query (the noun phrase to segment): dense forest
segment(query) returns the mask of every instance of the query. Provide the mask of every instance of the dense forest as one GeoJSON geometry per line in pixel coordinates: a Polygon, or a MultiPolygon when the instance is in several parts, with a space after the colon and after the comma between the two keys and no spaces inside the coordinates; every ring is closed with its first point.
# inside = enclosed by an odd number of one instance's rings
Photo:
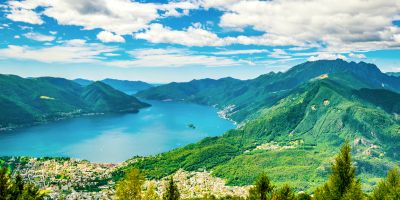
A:
{"type": "Polygon", "coordinates": [[[49,77],[31,78],[24,78],[13,75],[0,75],[0,105],[2,108],[0,115],[0,130],[29,125],[89,114],[128,112],[138,112],[139,109],[150,106],[134,97],[117,90],[102,82],[94,82],[86,86],[82,86],[72,81],[66,79],[49,77]]]}

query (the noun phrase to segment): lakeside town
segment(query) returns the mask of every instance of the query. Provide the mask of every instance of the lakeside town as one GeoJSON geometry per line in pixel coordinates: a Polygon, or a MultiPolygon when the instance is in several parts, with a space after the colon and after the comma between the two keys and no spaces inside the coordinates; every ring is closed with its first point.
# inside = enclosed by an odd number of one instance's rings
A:
{"type": "MultiPolygon", "coordinates": [[[[25,181],[34,183],[40,189],[41,193],[45,193],[48,199],[113,199],[115,191],[115,183],[112,178],[112,173],[120,168],[125,166],[129,163],[134,162],[134,159],[118,164],[109,164],[93,163],[86,160],[82,160],[69,158],[44,158],[22,157],[0,157],[0,166],[8,166],[15,177],[18,172],[25,181]]],[[[190,172],[179,170],[173,176],[180,190],[182,198],[194,198],[201,197],[208,194],[212,194],[217,197],[228,196],[226,195],[237,196],[247,196],[249,186],[244,187],[234,186],[225,186],[225,180],[211,176],[209,172],[190,172]]],[[[147,180],[143,187],[145,191],[151,183],[155,187],[155,191],[160,198],[165,191],[167,183],[167,178],[160,180],[147,180]]]]}

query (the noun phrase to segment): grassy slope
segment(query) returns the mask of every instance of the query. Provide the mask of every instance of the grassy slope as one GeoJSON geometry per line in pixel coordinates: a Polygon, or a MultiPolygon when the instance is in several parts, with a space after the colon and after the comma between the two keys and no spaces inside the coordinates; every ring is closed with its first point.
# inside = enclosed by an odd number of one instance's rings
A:
{"type": "MultiPolygon", "coordinates": [[[[180,168],[187,170],[210,170],[215,175],[227,179],[229,184],[239,185],[250,184],[259,173],[266,171],[272,179],[280,184],[289,182],[300,190],[307,190],[322,182],[328,173],[329,163],[337,148],[347,139],[353,142],[355,157],[359,166],[359,172],[368,188],[379,177],[385,175],[385,169],[393,165],[398,158],[397,154],[399,145],[392,141],[398,141],[400,128],[398,119],[392,114],[378,107],[386,107],[394,102],[377,101],[368,97],[378,95],[399,97],[400,95],[384,90],[365,89],[359,90],[345,86],[338,80],[349,79],[348,75],[338,75],[324,80],[314,80],[295,89],[287,96],[271,107],[264,108],[259,111],[256,118],[248,122],[241,128],[229,131],[220,137],[207,138],[198,143],[194,144],[152,157],[141,159],[129,167],[135,166],[145,170],[149,177],[159,178],[172,173],[180,168]],[[256,147],[263,144],[275,144],[282,147],[287,146],[292,148],[275,150],[257,150],[256,147]],[[377,145],[377,149],[372,145],[377,145]]],[[[352,82],[359,82],[360,86],[364,83],[354,76],[352,82]]],[[[120,171],[115,176],[120,176],[120,171]]]]}
{"type": "MultiPolygon", "coordinates": [[[[357,84],[350,81],[345,85],[373,88],[382,88],[400,92],[400,78],[389,76],[380,72],[380,70],[373,64],[349,62],[341,60],[321,60],[323,61],[308,62],[295,66],[284,73],[271,73],[263,75],[251,80],[241,81],[230,78],[226,78],[217,80],[208,79],[196,80],[185,83],[173,83],[164,85],[140,92],[136,95],[143,98],[161,100],[166,99],[170,99],[178,101],[185,101],[209,105],[217,105],[218,108],[223,108],[230,105],[234,105],[237,107],[230,113],[230,117],[237,122],[241,122],[249,119],[253,117],[253,113],[264,107],[270,107],[278,101],[288,95],[292,89],[314,78],[323,74],[336,74],[334,73],[348,74],[353,77],[350,79],[357,79],[357,84]]],[[[345,81],[346,79],[340,80],[345,81]]]]}

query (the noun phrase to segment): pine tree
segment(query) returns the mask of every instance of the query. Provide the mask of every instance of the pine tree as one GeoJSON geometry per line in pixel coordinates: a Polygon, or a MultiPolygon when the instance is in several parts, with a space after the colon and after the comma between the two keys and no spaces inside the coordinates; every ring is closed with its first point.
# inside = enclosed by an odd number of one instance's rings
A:
{"type": "Polygon", "coordinates": [[[373,191],[370,199],[373,200],[377,200],[396,199],[400,199],[400,173],[398,169],[393,169],[389,171],[387,176],[386,179],[382,180],[378,185],[373,191]]]}
{"type": "Polygon", "coordinates": [[[8,172],[8,168],[4,167],[0,167],[0,200],[39,200],[44,199],[44,195],[40,193],[39,189],[34,185],[29,183],[25,183],[22,178],[19,174],[17,174],[14,180],[10,178],[10,174],[8,172]]]}
{"type": "Polygon", "coordinates": [[[15,177],[15,181],[13,183],[11,188],[9,189],[12,191],[10,191],[12,198],[10,199],[17,199],[18,196],[22,195],[24,188],[24,182],[20,174],[18,172],[17,175],[15,177]]]}
{"type": "Polygon", "coordinates": [[[273,194],[272,200],[296,200],[296,196],[294,192],[290,186],[289,185],[285,185],[282,187],[277,191],[273,194]]]}
{"type": "Polygon", "coordinates": [[[354,200],[363,199],[365,195],[362,193],[360,184],[355,175],[355,168],[352,163],[350,152],[351,152],[351,147],[347,141],[342,147],[332,166],[332,172],[327,183],[322,186],[315,191],[315,199],[332,200],[340,200],[350,198],[354,200]]]}
{"type": "Polygon", "coordinates": [[[274,187],[271,183],[269,179],[265,173],[262,173],[258,178],[255,183],[255,186],[250,189],[249,194],[249,199],[252,200],[266,200],[271,198],[272,192],[274,187]]]}
{"type": "Polygon", "coordinates": [[[180,194],[177,186],[174,181],[172,175],[169,181],[165,192],[163,196],[163,200],[178,200],[180,198],[180,194]]]}
{"type": "Polygon", "coordinates": [[[297,199],[300,200],[311,200],[312,199],[310,195],[306,193],[300,193],[297,195],[297,199]]]}
{"type": "Polygon", "coordinates": [[[10,181],[9,176],[7,172],[8,171],[6,167],[1,167],[0,170],[0,200],[5,200],[10,196],[9,191],[10,185],[10,181]]]}
{"type": "Polygon", "coordinates": [[[121,200],[141,200],[142,198],[142,187],[145,181],[145,177],[144,176],[138,169],[135,168],[127,172],[125,176],[122,180],[117,183],[116,189],[115,198],[121,200]]]}
{"type": "Polygon", "coordinates": [[[40,192],[38,188],[34,185],[30,183],[28,183],[23,185],[23,190],[21,194],[15,199],[32,200],[40,200],[44,199],[44,197],[40,192]]]}

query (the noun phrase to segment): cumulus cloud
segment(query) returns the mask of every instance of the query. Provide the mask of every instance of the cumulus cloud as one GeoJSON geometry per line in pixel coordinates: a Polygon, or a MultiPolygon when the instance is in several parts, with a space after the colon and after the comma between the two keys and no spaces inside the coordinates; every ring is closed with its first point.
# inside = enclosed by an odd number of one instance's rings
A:
{"type": "MultiPolygon", "coordinates": [[[[85,30],[101,29],[96,38],[104,42],[125,42],[124,35],[132,35],[137,39],[142,39],[152,43],[161,43],[176,44],[186,46],[214,46],[219,47],[237,44],[246,45],[269,46],[275,48],[271,53],[264,50],[241,50],[212,53],[220,56],[224,55],[268,53],[270,58],[289,59],[295,57],[294,51],[312,50],[318,52],[311,55],[297,55],[307,57],[311,60],[322,59],[335,59],[346,55],[350,58],[364,59],[366,55],[350,53],[381,49],[400,48],[400,27],[392,22],[400,19],[400,1],[344,0],[276,0],[272,1],[256,0],[193,0],[171,1],[167,3],[144,3],[144,1],[120,0],[82,0],[11,0],[6,2],[5,15],[10,20],[38,25],[43,24],[46,17],[56,20],[58,24],[78,26],[85,30]],[[224,31],[235,30],[243,30],[242,35],[228,36],[222,36],[198,23],[177,30],[162,24],[162,18],[189,15],[194,9],[218,9],[222,13],[218,24],[224,31]],[[248,34],[246,27],[261,32],[257,35],[248,34]],[[287,52],[281,49],[288,46],[293,48],[288,48],[287,52]]],[[[25,37],[42,41],[52,41],[51,35],[33,35],[29,32],[25,37]]],[[[196,59],[200,56],[181,52],[176,54],[170,53],[161,55],[172,59],[179,57],[190,56],[196,59]]],[[[232,61],[223,57],[202,55],[204,59],[220,63],[232,61]]],[[[148,56],[141,59],[122,61],[128,65],[150,58],[148,56]]],[[[38,50],[22,46],[18,46],[27,51],[38,50]]],[[[87,47],[86,42],[83,46],[87,47]]]]}
{"type": "Polygon", "coordinates": [[[284,50],[282,49],[274,49],[272,53],[269,56],[269,57],[274,58],[287,59],[292,57],[284,50]]]}
{"type": "Polygon", "coordinates": [[[89,63],[98,62],[101,58],[100,54],[112,52],[118,49],[114,47],[110,47],[95,43],[88,43],[84,40],[75,39],[77,40],[73,40],[63,41],[61,45],[57,46],[43,47],[30,47],[26,46],[10,45],[5,48],[0,49],[0,58],[9,58],[23,60],[31,60],[48,63],[89,63]]]}
{"type": "Polygon", "coordinates": [[[125,67],[172,67],[195,66],[219,67],[226,66],[236,66],[244,63],[247,61],[238,61],[227,58],[212,56],[201,55],[197,55],[187,50],[181,49],[140,49],[132,51],[128,52],[132,56],[132,60],[128,60],[108,62],[107,64],[112,66],[125,67]]]}
{"type": "Polygon", "coordinates": [[[17,8],[12,8],[10,13],[6,15],[7,18],[13,21],[29,23],[30,24],[36,24],[40,25],[43,24],[43,21],[39,15],[35,12],[29,9],[25,9],[16,7],[17,8]]]}
{"type": "Polygon", "coordinates": [[[127,0],[88,0],[84,1],[78,0],[53,0],[49,1],[45,0],[25,0],[19,1],[13,0],[8,2],[9,10],[8,18],[15,21],[21,21],[33,24],[42,24],[43,22],[40,16],[43,15],[53,18],[61,25],[72,25],[81,26],[85,29],[89,30],[98,28],[121,35],[130,34],[146,27],[152,21],[162,17],[173,16],[180,16],[188,13],[188,10],[197,8],[196,4],[189,2],[171,2],[167,4],[144,3],[127,0]],[[44,8],[39,14],[34,10],[39,7],[44,8]]]}
{"type": "Polygon", "coordinates": [[[308,58],[308,61],[326,60],[334,60],[338,59],[347,60],[347,57],[343,55],[339,54],[323,53],[321,53],[316,56],[312,56],[308,58]]]}
{"type": "Polygon", "coordinates": [[[219,38],[216,34],[198,27],[191,26],[185,30],[173,30],[168,27],[166,27],[161,24],[156,23],[151,25],[146,31],[134,35],[136,39],[143,39],[149,41],[153,43],[173,43],[188,46],[222,46],[226,43],[223,39],[219,38]]]}
{"type": "Polygon", "coordinates": [[[235,37],[220,37],[216,34],[208,30],[201,28],[201,25],[195,24],[183,30],[174,30],[161,24],[156,23],[149,26],[149,28],[142,32],[136,34],[133,36],[137,39],[143,39],[153,43],[170,43],[183,45],[188,46],[224,46],[233,44],[254,45],[276,46],[293,45],[304,45],[299,42],[289,37],[275,36],[267,34],[260,36],[243,36],[243,35],[235,37]]]}
{"type": "Polygon", "coordinates": [[[122,36],[114,34],[111,32],[105,31],[101,31],[101,32],[97,34],[97,38],[103,42],[117,42],[121,43],[125,42],[125,40],[122,36]]]}
{"type": "Polygon", "coordinates": [[[352,58],[363,59],[367,58],[366,57],[366,55],[364,54],[359,54],[349,53],[348,56],[352,58]]]}
{"type": "Polygon", "coordinates": [[[161,16],[164,17],[179,17],[187,15],[189,15],[190,10],[199,8],[199,4],[194,2],[195,1],[171,1],[167,4],[161,4],[157,5],[158,9],[164,12],[161,16]]]}
{"type": "Polygon", "coordinates": [[[220,20],[220,26],[227,28],[238,28],[251,27],[259,31],[265,32],[272,37],[289,37],[297,41],[314,44],[322,43],[328,46],[333,51],[339,48],[365,50],[379,48],[384,48],[400,45],[395,41],[393,36],[400,33],[400,29],[391,22],[400,19],[400,1],[374,1],[354,0],[350,1],[344,0],[333,1],[329,0],[289,0],[263,1],[249,0],[247,1],[238,1],[234,3],[227,1],[218,1],[227,3],[222,7],[225,11],[220,20]]]}
{"type": "Polygon", "coordinates": [[[212,54],[217,55],[231,55],[248,54],[252,54],[265,53],[269,52],[268,50],[264,49],[248,49],[244,50],[231,50],[215,52],[212,54]]]}
{"type": "Polygon", "coordinates": [[[30,33],[23,34],[26,38],[38,41],[45,42],[53,41],[55,38],[54,36],[50,35],[46,35],[34,32],[28,32],[30,33]]]}
{"type": "Polygon", "coordinates": [[[223,10],[225,10],[231,6],[232,5],[238,2],[238,0],[200,0],[200,5],[205,8],[207,9],[211,8],[215,8],[223,10]]]}

